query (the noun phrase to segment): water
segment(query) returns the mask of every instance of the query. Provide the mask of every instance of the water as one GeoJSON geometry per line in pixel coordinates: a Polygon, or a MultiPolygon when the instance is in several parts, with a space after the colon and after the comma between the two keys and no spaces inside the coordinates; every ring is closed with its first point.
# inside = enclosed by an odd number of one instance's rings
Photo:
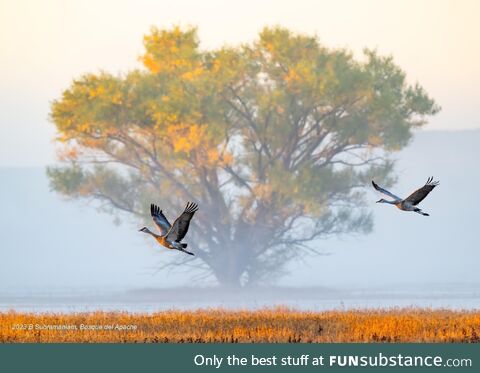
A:
{"type": "Polygon", "coordinates": [[[230,309],[247,309],[252,310],[265,308],[284,307],[300,310],[317,311],[363,309],[382,309],[416,307],[437,309],[480,310],[480,293],[476,288],[466,289],[458,289],[454,288],[439,290],[358,290],[293,289],[264,289],[232,291],[215,289],[151,289],[127,292],[109,293],[63,294],[57,293],[53,294],[7,295],[0,296],[0,312],[8,311],[44,313],[71,313],[101,311],[121,311],[135,313],[149,313],[170,310],[189,310],[215,308],[230,309]]]}

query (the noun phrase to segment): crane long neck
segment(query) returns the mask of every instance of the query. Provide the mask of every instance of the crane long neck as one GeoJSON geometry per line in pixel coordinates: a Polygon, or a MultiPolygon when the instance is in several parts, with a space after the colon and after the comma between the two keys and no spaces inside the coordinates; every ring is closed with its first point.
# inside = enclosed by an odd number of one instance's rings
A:
{"type": "Polygon", "coordinates": [[[145,233],[149,234],[156,238],[157,237],[161,237],[148,229],[149,228],[143,227],[141,231],[145,233]]]}

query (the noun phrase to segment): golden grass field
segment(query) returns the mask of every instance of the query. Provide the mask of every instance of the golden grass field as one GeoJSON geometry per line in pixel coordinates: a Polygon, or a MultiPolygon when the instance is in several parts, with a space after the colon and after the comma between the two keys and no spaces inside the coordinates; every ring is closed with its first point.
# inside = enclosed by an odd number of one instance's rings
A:
{"type": "Polygon", "coordinates": [[[225,342],[230,343],[273,342],[419,342],[455,342],[480,343],[480,311],[463,311],[416,309],[368,310],[307,312],[278,308],[253,311],[201,310],[193,311],[168,311],[151,314],[142,314],[115,312],[71,313],[61,314],[47,313],[43,314],[8,312],[0,314],[0,343],[28,342],[72,342],[181,343],[225,342]],[[97,328],[97,330],[81,330],[82,324],[88,328],[97,328]],[[54,330],[53,328],[71,328],[71,330],[54,330]]]}

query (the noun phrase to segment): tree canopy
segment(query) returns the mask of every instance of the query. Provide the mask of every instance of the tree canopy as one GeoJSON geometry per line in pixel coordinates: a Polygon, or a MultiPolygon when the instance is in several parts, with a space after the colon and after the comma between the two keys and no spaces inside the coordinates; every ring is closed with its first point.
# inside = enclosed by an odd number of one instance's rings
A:
{"type": "Polygon", "coordinates": [[[379,56],[376,51],[365,50],[363,59],[355,59],[349,50],[326,48],[313,36],[295,34],[282,27],[265,28],[254,43],[211,50],[201,50],[195,28],[152,29],[144,38],[145,52],[141,58],[144,67],[121,75],[113,75],[105,72],[84,75],[74,81],[52,105],[51,117],[57,129],[63,165],[47,169],[53,189],[70,197],[96,199],[109,212],[123,211],[142,219],[147,218],[150,202],[158,203],[171,217],[178,213],[187,201],[196,201],[200,207],[187,238],[197,257],[176,256],[168,265],[189,264],[201,267],[223,284],[232,285],[255,283],[282,272],[289,260],[309,251],[316,252],[314,240],[344,233],[365,233],[371,229],[371,216],[364,204],[364,188],[373,177],[392,182],[392,163],[387,154],[405,147],[412,135],[412,130],[425,124],[428,117],[440,109],[419,84],[407,85],[405,74],[390,57],[379,56]]]}

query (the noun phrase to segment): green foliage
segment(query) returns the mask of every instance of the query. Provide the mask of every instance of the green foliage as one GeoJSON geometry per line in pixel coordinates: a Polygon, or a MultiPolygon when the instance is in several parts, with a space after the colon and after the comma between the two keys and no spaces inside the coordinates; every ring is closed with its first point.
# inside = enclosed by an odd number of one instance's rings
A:
{"type": "Polygon", "coordinates": [[[379,56],[373,51],[365,50],[364,62],[356,61],[349,51],[327,49],[314,37],[294,34],[283,28],[264,28],[253,44],[208,51],[201,51],[195,29],[152,30],[144,39],[146,51],[142,58],[145,68],[120,76],[103,73],[86,75],[76,80],[52,106],[51,117],[58,129],[58,140],[64,147],[62,158],[68,166],[48,170],[53,189],[68,196],[100,200],[107,206],[139,216],[147,216],[149,202],[157,202],[171,216],[178,212],[187,200],[197,201],[201,208],[195,219],[190,238],[196,248],[198,263],[212,273],[220,283],[233,284],[256,282],[282,271],[285,264],[299,253],[313,251],[310,241],[332,235],[355,232],[366,233],[371,229],[371,216],[364,208],[363,191],[373,177],[390,182],[393,164],[388,158],[388,152],[400,149],[408,143],[413,129],[422,125],[440,109],[419,85],[407,86],[404,71],[395,65],[392,58],[379,56]]]}
{"type": "Polygon", "coordinates": [[[66,195],[79,195],[79,192],[85,180],[84,173],[81,168],[74,164],[69,167],[61,168],[47,167],[47,176],[49,177],[50,183],[51,188],[56,191],[66,195]]]}

